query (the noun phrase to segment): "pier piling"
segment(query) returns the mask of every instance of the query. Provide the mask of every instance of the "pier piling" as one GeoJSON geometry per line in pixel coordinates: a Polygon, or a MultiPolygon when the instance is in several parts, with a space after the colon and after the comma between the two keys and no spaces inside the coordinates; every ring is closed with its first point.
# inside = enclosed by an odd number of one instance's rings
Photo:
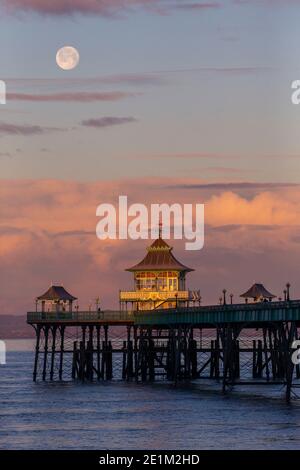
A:
{"type": "MultiPolygon", "coordinates": [[[[300,301],[295,306],[295,319],[286,319],[289,313],[284,313],[284,307],[289,312],[294,304],[290,300],[288,304],[284,302],[279,305],[282,318],[270,319],[259,321],[255,312],[255,321],[251,321],[250,313],[243,321],[235,322],[230,312],[235,306],[228,305],[219,307],[224,316],[219,313],[214,321],[205,314],[205,321],[196,321],[205,307],[186,309],[180,318],[178,311],[166,311],[159,313],[138,313],[133,317],[120,312],[111,316],[111,320],[104,316],[85,314],[81,320],[71,312],[69,317],[53,318],[53,315],[31,316],[28,322],[34,327],[36,338],[33,371],[33,380],[78,380],[82,382],[91,382],[95,380],[111,380],[115,377],[128,381],[151,382],[164,379],[176,385],[181,381],[196,381],[211,380],[220,381],[223,393],[228,393],[234,386],[251,385],[284,385],[287,403],[294,396],[293,387],[294,380],[300,379],[300,367],[291,363],[292,341],[298,338],[298,329],[300,325],[300,301]],[[122,339],[121,328],[124,334],[121,342],[115,343],[113,333],[116,326],[122,339]],[[188,317],[190,310],[194,316],[188,317]],[[189,317],[192,321],[183,321],[189,317]]],[[[248,305],[243,308],[250,312],[269,307],[248,305]]]]}

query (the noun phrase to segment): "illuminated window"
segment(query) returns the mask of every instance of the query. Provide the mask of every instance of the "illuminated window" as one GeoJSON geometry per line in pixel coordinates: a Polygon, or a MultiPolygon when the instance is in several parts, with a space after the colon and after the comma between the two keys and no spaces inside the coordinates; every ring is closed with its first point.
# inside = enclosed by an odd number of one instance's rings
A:
{"type": "Polygon", "coordinates": [[[136,290],[153,291],[178,291],[178,273],[174,271],[163,271],[158,273],[152,272],[139,272],[135,274],[135,282],[136,290]]]}

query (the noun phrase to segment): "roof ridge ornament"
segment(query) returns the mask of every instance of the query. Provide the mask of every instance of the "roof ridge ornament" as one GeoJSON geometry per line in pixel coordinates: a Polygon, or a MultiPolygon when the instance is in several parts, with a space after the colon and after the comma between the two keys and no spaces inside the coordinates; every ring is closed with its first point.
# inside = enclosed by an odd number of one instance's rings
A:
{"type": "Polygon", "coordinates": [[[162,217],[160,213],[159,224],[159,239],[163,238],[162,237],[162,217]]]}

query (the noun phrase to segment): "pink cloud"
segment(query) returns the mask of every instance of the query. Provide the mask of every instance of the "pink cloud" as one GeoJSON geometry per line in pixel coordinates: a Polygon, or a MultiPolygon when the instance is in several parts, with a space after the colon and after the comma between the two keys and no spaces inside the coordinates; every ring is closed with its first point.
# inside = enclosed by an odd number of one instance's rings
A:
{"type": "Polygon", "coordinates": [[[17,135],[28,136],[44,134],[45,133],[58,131],[62,131],[65,129],[50,127],[44,127],[37,125],[31,125],[23,124],[25,125],[13,124],[4,122],[0,122],[0,135],[17,135]]]}
{"type": "Polygon", "coordinates": [[[240,159],[240,155],[236,154],[215,153],[201,152],[184,152],[180,153],[175,153],[153,154],[137,155],[133,155],[132,158],[143,158],[147,159],[147,158],[151,159],[155,158],[164,159],[196,159],[194,160],[207,159],[209,160],[214,159],[240,159]]]}
{"type": "Polygon", "coordinates": [[[135,73],[110,75],[94,77],[85,77],[77,78],[73,77],[63,78],[14,78],[10,77],[5,79],[6,83],[12,86],[16,86],[20,85],[23,87],[47,87],[47,89],[52,86],[62,85],[60,86],[73,86],[102,85],[102,84],[109,85],[132,85],[136,86],[153,85],[161,85],[167,82],[156,72],[148,73],[135,73]]]}
{"type": "Polygon", "coordinates": [[[26,12],[36,12],[40,14],[59,15],[88,14],[95,14],[105,16],[115,15],[123,12],[127,12],[139,7],[147,8],[157,13],[164,14],[174,9],[197,10],[202,10],[216,8],[220,7],[218,2],[190,2],[161,0],[46,0],[42,1],[38,0],[2,0],[7,11],[12,13],[21,11],[26,12]]]}
{"type": "Polygon", "coordinates": [[[187,3],[180,3],[176,5],[176,7],[177,9],[186,10],[196,11],[209,9],[220,8],[221,6],[221,4],[216,2],[207,2],[203,3],[195,2],[189,2],[187,3]]]}
{"type": "Polygon", "coordinates": [[[84,119],[81,123],[83,126],[97,128],[103,128],[130,123],[137,122],[137,119],[136,119],[132,117],[115,117],[107,116],[105,117],[97,118],[93,118],[85,120],[84,119]]]}
{"type": "Polygon", "coordinates": [[[95,235],[96,219],[95,211],[98,204],[102,202],[117,203],[118,194],[128,194],[130,203],[173,202],[191,203],[204,202],[206,211],[206,236],[204,249],[196,253],[185,251],[183,241],[170,242],[180,260],[197,270],[189,276],[189,288],[200,288],[205,303],[216,302],[223,287],[233,291],[236,296],[248,287],[254,280],[264,282],[279,295],[282,287],[288,279],[293,285],[293,296],[300,295],[294,282],[298,277],[298,268],[300,261],[299,227],[300,213],[299,202],[300,186],[259,186],[247,187],[247,197],[238,194],[233,186],[230,190],[213,186],[201,188],[195,181],[190,181],[194,188],[187,191],[182,180],[145,179],[140,181],[126,180],[87,182],[52,180],[2,180],[1,186],[0,211],[1,215],[0,232],[0,278],[2,294],[0,298],[0,313],[23,313],[34,306],[34,298],[48,287],[51,281],[61,282],[75,295],[79,297],[80,307],[84,308],[99,295],[103,308],[118,307],[118,288],[128,289],[132,288],[132,277],[123,270],[143,258],[148,241],[115,240],[99,241],[95,235]]]}
{"type": "Polygon", "coordinates": [[[62,15],[68,15],[76,13],[87,14],[92,14],[109,15],[134,5],[146,4],[150,1],[136,0],[47,0],[43,1],[37,0],[4,0],[4,4],[9,12],[20,11],[33,11],[41,14],[62,15]]]}
{"type": "Polygon", "coordinates": [[[14,93],[7,93],[7,100],[23,101],[42,102],[81,102],[112,101],[116,101],[121,100],[125,98],[135,96],[135,94],[131,93],[116,91],[110,92],[66,92],[47,94],[14,93]]]}

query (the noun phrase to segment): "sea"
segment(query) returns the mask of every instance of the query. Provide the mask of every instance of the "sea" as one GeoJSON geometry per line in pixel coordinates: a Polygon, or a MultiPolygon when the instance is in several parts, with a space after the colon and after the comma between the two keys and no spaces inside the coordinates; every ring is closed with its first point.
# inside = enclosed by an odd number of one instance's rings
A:
{"type": "Polygon", "coordinates": [[[147,384],[125,383],[119,380],[95,383],[59,382],[32,382],[33,340],[9,340],[7,344],[7,364],[0,366],[0,449],[40,449],[53,450],[68,449],[91,450],[140,450],[267,449],[300,449],[300,399],[292,401],[290,405],[286,404],[280,387],[273,390],[250,387],[238,388],[226,396],[221,393],[220,386],[198,383],[175,385],[165,382],[147,384]]]}

